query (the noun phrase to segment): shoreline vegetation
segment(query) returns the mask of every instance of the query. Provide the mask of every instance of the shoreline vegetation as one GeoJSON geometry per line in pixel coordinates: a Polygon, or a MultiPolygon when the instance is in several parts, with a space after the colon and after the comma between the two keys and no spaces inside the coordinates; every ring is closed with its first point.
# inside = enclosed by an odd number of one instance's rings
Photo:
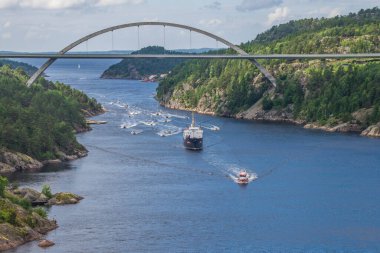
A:
{"type": "MultiPolygon", "coordinates": [[[[265,78],[248,60],[189,60],[174,64],[167,64],[166,68],[158,67],[156,62],[131,60],[124,60],[104,71],[101,78],[142,79],[150,75],[161,76],[157,90],[157,99],[162,106],[173,109],[192,111],[210,115],[257,121],[290,123],[300,125],[308,129],[316,129],[331,132],[355,133],[370,137],[380,137],[380,75],[380,63],[379,59],[321,60],[259,60],[276,78],[277,87],[273,88],[265,78]]],[[[330,18],[296,20],[276,26],[259,35],[253,40],[239,46],[247,52],[255,54],[352,53],[380,52],[380,29],[378,25],[380,21],[380,9],[376,7],[347,15],[330,18]]],[[[140,51],[147,53],[156,52],[161,53],[166,51],[163,47],[147,47],[140,51]]],[[[205,53],[230,54],[234,52],[229,48],[205,53]]]]}
{"type": "MultiPolygon", "coordinates": [[[[0,251],[11,249],[35,240],[40,240],[39,247],[47,247],[46,240],[42,240],[47,233],[58,227],[57,221],[53,219],[48,219],[46,207],[54,205],[75,204],[84,198],[72,193],[63,192],[52,194],[49,186],[44,185],[41,192],[35,190],[30,188],[20,188],[16,186],[8,184],[8,180],[4,177],[0,177],[0,251]]],[[[49,241],[49,247],[55,244],[49,241]]]]}
{"type": "MultiPolygon", "coordinates": [[[[157,91],[157,98],[161,105],[169,108],[195,111],[206,114],[250,120],[274,122],[284,122],[302,125],[306,128],[334,132],[352,132],[371,137],[380,137],[380,61],[376,59],[362,59],[340,60],[329,59],[325,60],[261,60],[260,62],[276,77],[277,87],[273,88],[260,72],[248,61],[234,60],[191,60],[176,66],[167,77],[160,82],[157,91]]],[[[276,26],[257,36],[255,40],[240,45],[246,52],[258,54],[323,53],[357,53],[380,52],[379,26],[380,18],[380,10],[376,7],[343,16],[337,16],[332,18],[304,19],[276,26]]],[[[216,51],[225,54],[233,53],[232,49],[216,51]]]]}
{"type": "MultiPolygon", "coordinates": [[[[190,110],[208,114],[250,120],[277,122],[285,122],[302,125],[306,128],[334,132],[352,132],[371,137],[380,137],[380,61],[376,59],[362,59],[340,60],[328,59],[324,60],[261,60],[260,62],[276,77],[277,87],[273,88],[264,77],[249,61],[229,60],[192,60],[175,67],[169,75],[158,84],[157,97],[161,105],[174,109],[190,110]]],[[[372,9],[361,10],[357,13],[351,13],[346,16],[338,16],[330,18],[296,20],[276,26],[257,36],[255,40],[240,45],[246,52],[258,54],[323,53],[357,53],[380,52],[379,26],[380,18],[380,10],[376,7],[372,9]]],[[[233,52],[229,49],[217,52],[228,54],[233,52]]]]}
{"type": "MultiPolygon", "coordinates": [[[[206,114],[241,119],[299,124],[310,129],[318,129],[331,132],[355,132],[365,136],[380,137],[380,61],[370,60],[300,60],[289,61],[277,60],[260,62],[277,78],[278,87],[273,88],[250,62],[235,60],[192,60],[173,63],[165,69],[157,90],[157,98],[161,105],[170,108],[184,110],[191,110],[206,114]]],[[[46,164],[73,160],[86,156],[88,152],[84,146],[77,142],[75,134],[91,130],[88,124],[103,124],[107,122],[85,119],[102,113],[106,110],[94,99],[81,92],[61,83],[48,81],[42,77],[30,88],[25,86],[28,76],[26,64],[8,63],[0,68],[0,175],[19,171],[31,171],[38,170],[46,164]]],[[[304,19],[273,27],[268,31],[258,35],[255,39],[240,46],[249,53],[341,53],[380,52],[379,26],[380,12],[378,7],[329,19],[304,19]]],[[[48,232],[58,227],[56,220],[48,220],[45,208],[32,206],[35,204],[57,205],[78,203],[83,197],[67,192],[52,194],[49,187],[44,186],[41,192],[32,189],[9,186],[8,180],[4,177],[0,176],[0,250],[10,249],[30,241],[41,239],[48,232]]],[[[133,65],[129,62],[123,62],[129,72],[124,77],[141,78],[156,70],[149,69],[139,70],[138,64],[145,66],[144,62],[133,65]]],[[[218,53],[231,53],[231,50],[219,50],[218,53]]],[[[45,241],[40,245],[53,244],[45,241]]]]}
{"type": "Polygon", "coordinates": [[[22,68],[12,69],[9,65],[5,65],[0,68],[0,110],[0,150],[0,173],[12,173],[18,171],[38,170],[46,164],[73,160],[86,156],[88,152],[85,147],[77,142],[75,134],[91,130],[88,123],[97,122],[85,119],[105,112],[104,108],[94,99],[90,98],[84,93],[58,82],[54,83],[41,78],[30,89],[24,85],[28,76],[22,68]]]}
{"type": "MultiPolygon", "coordinates": [[[[7,65],[0,66],[0,124],[0,175],[5,175],[19,171],[37,171],[47,164],[77,159],[86,156],[88,152],[85,147],[77,142],[75,134],[91,130],[89,123],[104,124],[104,122],[85,119],[105,112],[104,108],[94,99],[90,98],[82,92],[58,82],[54,83],[41,78],[30,89],[25,86],[28,75],[24,69],[31,70],[31,66],[21,63],[6,60],[7,65]]],[[[41,239],[50,231],[58,227],[57,221],[48,219],[46,209],[40,205],[49,206],[54,205],[75,204],[84,198],[73,193],[63,192],[52,194],[49,186],[44,186],[41,192],[28,188],[21,188],[9,185],[7,177],[0,176],[0,251],[14,248],[28,242],[41,239]]],[[[47,240],[41,240],[38,246],[43,247],[48,247],[55,244],[47,240]]]]}

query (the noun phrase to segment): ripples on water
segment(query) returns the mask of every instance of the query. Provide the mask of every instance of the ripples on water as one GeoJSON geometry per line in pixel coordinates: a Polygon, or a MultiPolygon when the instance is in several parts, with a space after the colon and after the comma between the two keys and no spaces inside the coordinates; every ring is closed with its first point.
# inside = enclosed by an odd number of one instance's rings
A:
{"type": "MultiPolygon", "coordinates": [[[[107,61],[58,61],[47,72],[51,79],[65,82],[99,100],[110,111],[95,118],[108,121],[107,125],[96,125],[91,132],[78,135],[78,140],[90,150],[88,157],[68,163],[47,166],[39,173],[18,173],[12,178],[21,184],[39,189],[48,182],[54,191],[70,191],[85,196],[79,205],[54,207],[49,210],[49,216],[56,219],[60,227],[46,236],[57,244],[46,251],[51,252],[288,252],[328,253],[333,252],[380,252],[380,141],[353,135],[336,134],[305,130],[297,126],[239,121],[202,115],[195,116],[204,129],[204,148],[203,152],[191,152],[183,149],[181,130],[190,123],[190,113],[161,108],[154,99],[156,84],[119,80],[103,80],[98,78],[102,71],[107,68],[107,61]],[[232,180],[242,168],[251,175],[252,182],[246,187],[240,187],[232,180]]],[[[35,243],[30,243],[10,252],[42,252],[35,243]]]]}

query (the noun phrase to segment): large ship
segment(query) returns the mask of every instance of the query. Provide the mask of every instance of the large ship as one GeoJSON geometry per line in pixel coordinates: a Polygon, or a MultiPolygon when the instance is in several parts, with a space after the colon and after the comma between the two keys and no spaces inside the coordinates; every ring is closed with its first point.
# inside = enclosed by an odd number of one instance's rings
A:
{"type": "Polygon", "coordinates": [[[200,127],[196,126],[195,125],[194,113],[192,113],[192,122],[190,126],[189,127],[184,129],[183,134],[183,142],[186,149],[193,150],[201,150],[203,147],[203,131],[200,127]]]}

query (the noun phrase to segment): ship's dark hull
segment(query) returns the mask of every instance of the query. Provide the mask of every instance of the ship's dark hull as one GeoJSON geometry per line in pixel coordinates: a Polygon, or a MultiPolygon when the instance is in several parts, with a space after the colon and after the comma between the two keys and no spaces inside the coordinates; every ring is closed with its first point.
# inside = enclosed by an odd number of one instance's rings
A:
{"type": "Polygon", "coordinates": [[[201,150],[203,147],[203,138],[188,138],[184,139],[184,145],[186,149],[193,150],[201,150]]]}

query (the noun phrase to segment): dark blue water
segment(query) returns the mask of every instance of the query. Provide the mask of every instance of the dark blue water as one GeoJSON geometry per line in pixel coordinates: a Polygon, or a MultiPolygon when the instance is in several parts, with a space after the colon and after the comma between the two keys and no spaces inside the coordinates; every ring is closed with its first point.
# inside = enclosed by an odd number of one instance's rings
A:
{"type": "MultiPolygon", "coordinates": [[[[102,80],[98,77],[111,61],[81,61],[79,70],[77,61],[60,61],[47,71],[50,79],[62,81],[98,99],[110,112],[95,118],[108,121],[107,125],[94,126],[93,131],[78,135],[78,140],[88,148],[90,154],[85,158],[56,166],[45,167],[42,172],[17,174],[15,178],[20,184],[40,189],[44,183],[49,183],[54,191],[70,191],[86,197],[77,205],[50,208],[49,217],[57,219],[60,227],[46,236],[57,244],[46,251],[53,252],[380,252],[380,140],[360,137],[356,135],[335,134],[306,130],[296,126],[277,124],[268,124],[197,115],[196,119],[205,126],[216,125],[221,131],[204,130],[205,148],[202,152],[190,152],[182,148],[181,134],[162,137],[157,134],[169,129],[174,133],[187,125],[189,121],[187,112],[167,110],[158,106],[153,96],[157,84],[120,80],[102,80]],[[244,188],[234,183],[229,175],[242,168],[258,175],[257,179],[244,188]],[[165,117],[154,115],[161,110],[160,115],[169,115],[170,122],[162,122],[165,117]],[[139,131],[138,135],[132,135],[130,131],[139,131]],[[124,124],[130,128],[119,128],[124,124]]],[[[33,241],[11,252],[42,252],[33,241]]]]}

